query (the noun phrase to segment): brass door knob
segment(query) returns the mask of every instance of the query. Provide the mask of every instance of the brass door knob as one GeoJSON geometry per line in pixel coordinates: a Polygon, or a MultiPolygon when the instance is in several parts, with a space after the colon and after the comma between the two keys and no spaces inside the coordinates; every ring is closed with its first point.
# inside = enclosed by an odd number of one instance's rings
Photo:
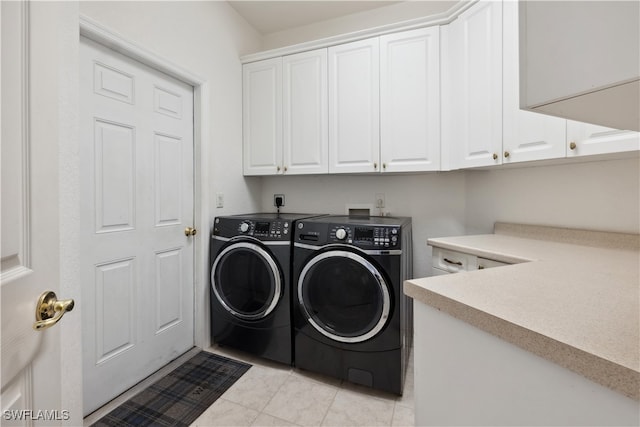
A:
{"type": "Polygon", "coordinates": [[[575,150],[577,147],[576,143],[575,142],[571,142],[569,146],[569,147],[571,150],[575,150]]]}
{"type": "Polygon", "coordinates": [[[196,229],[191,227],[188,227],[184,229],[185,236],[189,237],[190,236],[194,236],[197,234],[197,230],[196,229]]]}
{"type": "Polygon", "coordinates": [[[73,310],[75,304],[73,299],[63,300],[58,300],[54,291],[45,291],[39,298],[36,307],[35,316],[36,320],[33,325],[33,329],[38,330],[46,329],[54,325],[63,317],[66,312],[73,310]]]}

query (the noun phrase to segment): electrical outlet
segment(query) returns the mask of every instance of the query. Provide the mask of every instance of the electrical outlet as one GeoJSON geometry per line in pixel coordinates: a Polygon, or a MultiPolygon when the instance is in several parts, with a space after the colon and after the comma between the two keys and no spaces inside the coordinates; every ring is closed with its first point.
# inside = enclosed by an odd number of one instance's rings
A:
{"type": "Polygon", "coordinates": [[[224,206],[224,194],[222,193],[216,193],[216,208],[223,208],[224,206]]]}
{"type": "Polygon", "coordinates": [[[274,194],[274,206],[277,207],[281,207],[285,206],[285,198],[284,194],[274,194]],[[276,201],[278,201],[279,198],[280,200],[280,204],[276,201]]]}
{"type": "Polygon", "coordinates": [[[385,194],[383,193],[379,193],[375,194],[375,207],[378,208],[384,208],[385,206],[385,194]]]}

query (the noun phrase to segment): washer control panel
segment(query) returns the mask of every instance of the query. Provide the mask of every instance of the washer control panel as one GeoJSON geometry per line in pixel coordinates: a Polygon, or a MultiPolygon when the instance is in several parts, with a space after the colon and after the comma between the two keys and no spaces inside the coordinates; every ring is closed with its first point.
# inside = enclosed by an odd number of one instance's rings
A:
{"type": "Polygon", "coordinates": [[[364,247],[377,248],[396,248],[399,244],[399,229],[395,227],[361,226],[357,225],[331,225],[329,231],[329,241],[339,243],[344,243],[353,244],[364,247]]]}
{"type": "Polygon", "coordinates": [[[284,238],[289,239],[289,227],[290,225],[288,221],[280,220],[275,220],[273,221],[243,221],[240,225],[239,232],[242,234],[263,238],[284,238]]]}
{"type": "Polygon", "coordinates": [[[222,222],[216,219],[213,232],[214,235],[222,235],[227,237],[242,236],[250,236],[264,240],[290,240],[292,230],[290,230],[291,222],[287,220],[281,219],[265,221],[245,219],[226,219],[222,222]]]}

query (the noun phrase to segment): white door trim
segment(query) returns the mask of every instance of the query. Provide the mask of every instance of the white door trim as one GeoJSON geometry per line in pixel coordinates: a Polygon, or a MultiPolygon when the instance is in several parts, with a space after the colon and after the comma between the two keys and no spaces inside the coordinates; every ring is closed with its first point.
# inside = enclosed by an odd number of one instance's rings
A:
{"type": "Polygon", "coordinates": [[[79,31],[81,35],[175,78],[194,87],[194,220],[196,228],[200,231],[196,239],[194,259],[194,342],[197,347],[205,348],[210,345],[210,328],[205,315],[209,306],[208,279],[208,228],[209,208],[208,145],[202,143],[209,140],[209,123],[207,119],[209,111],[209,84],[207,80],[177,65],[105,26],[82,14],[79,19],[79,31]]]}

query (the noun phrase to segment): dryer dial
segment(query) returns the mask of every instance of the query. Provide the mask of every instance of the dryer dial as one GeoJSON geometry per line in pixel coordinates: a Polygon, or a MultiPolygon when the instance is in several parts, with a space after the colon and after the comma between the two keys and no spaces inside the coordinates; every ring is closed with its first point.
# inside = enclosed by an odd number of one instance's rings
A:
{"type": "Polygon", "coordinates": [[[344,228],[340,228],[336,230],[336,238],[340,240],[345,240],[347,236],[347,233],[345,229],[344,228]]]}
{"type": "Polygon", "coordinates": [[[250,227],[249,223],[245,222],[242,222],[240,226],[240,230],[242,233],[246,233],[249,229],[250,227]]]}

